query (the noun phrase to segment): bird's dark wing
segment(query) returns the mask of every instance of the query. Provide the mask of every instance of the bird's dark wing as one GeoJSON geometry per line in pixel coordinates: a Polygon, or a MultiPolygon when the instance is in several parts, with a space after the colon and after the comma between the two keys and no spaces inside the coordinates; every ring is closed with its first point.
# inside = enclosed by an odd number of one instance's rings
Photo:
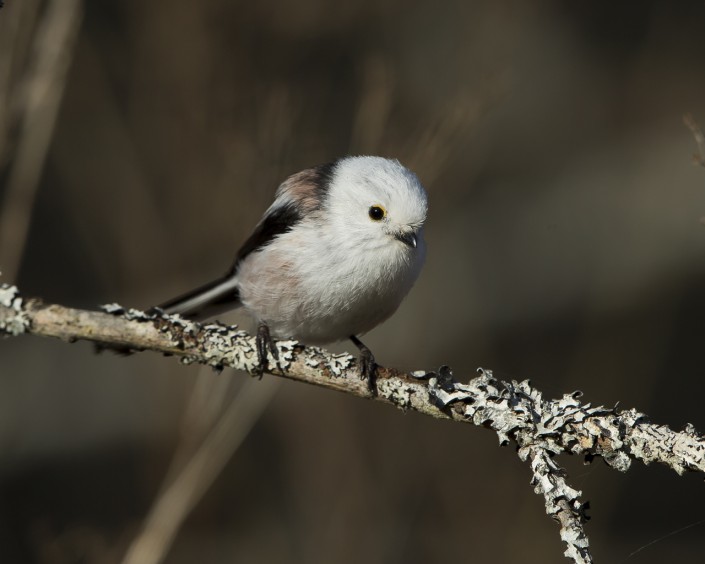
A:
{"type": "Polygon", "coordinates": [[[241,261],[253,252],[257,251],[271,243],[278,236],[289,231],[306,216],[319,209],[326,195],[337,160],[329,163],[306,169],[287,178],[278,188],[275,203],[268,211],[249,238],[245,242],[238,252],[234,263],[228,275],[235,274],[241,261]]]}
{"type": "Polygon", "coordinates": [[[277,237],[291,230],[302,219],[302,215],[297,209],[293,202],[287,202],[279,206],[271,208],[256,227],[251,235],[242,245],[237,254],[233,265],[226,276],[234,276],[242,260],[252,253],[262,249],[268,245],[277,237]]]}
{"type": "Polygon", "coordinates": [[[196,319],[204,319],[241,306],[237,280],[237,272],[240,265],[245,258],[267,246],[279,236],[291,230],[306,215],[319,209],[327,191],[336,162],[332,162],[302,171],[290,177],[278,187],[276,200],[237,253],[233,266],[223,277],[162,304],[159,308],[170,314],[179,314],[196,319]]]}

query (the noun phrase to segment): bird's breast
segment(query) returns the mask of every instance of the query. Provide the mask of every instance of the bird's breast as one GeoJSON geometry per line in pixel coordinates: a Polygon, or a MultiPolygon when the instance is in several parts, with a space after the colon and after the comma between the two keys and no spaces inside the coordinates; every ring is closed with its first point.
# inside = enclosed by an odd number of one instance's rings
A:
{"type": "Polygon", "coordinates": [[[340,340],[369,331],[394,313],[418,276],[424,259],[423,243],[414,250],[394,240],[390,245],[368,250],[348,244],[327,245],[321,240],[314,242],[298,239],[295,234],[254,254],[244,262],[239,273],[241,298],[245,307],[257,320],[266,322],[274,334],[280,337],[292,337],[311,344],[327,343],[340,340]]]}

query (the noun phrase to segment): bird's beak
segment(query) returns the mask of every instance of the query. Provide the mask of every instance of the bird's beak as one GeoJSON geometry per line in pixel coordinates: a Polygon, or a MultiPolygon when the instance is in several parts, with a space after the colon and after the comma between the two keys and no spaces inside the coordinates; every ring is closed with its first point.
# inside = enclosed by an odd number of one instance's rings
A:
{"type": "Polygon", "coordinates": [[[415,231],[411,230],[402,230],[395,233],[394,237],[398,240],[412,248],[416,248],[418,243],[417,238],[415,231]]]}

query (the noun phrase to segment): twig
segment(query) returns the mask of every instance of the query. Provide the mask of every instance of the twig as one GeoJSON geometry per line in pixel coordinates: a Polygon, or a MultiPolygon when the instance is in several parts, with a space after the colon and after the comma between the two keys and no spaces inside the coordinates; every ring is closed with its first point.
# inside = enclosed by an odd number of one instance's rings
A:
{"type": "Polygon", "coordinates": [[[4,12],[0,21],[0,168],[4,168],[6,164],[10,138],[17,126],[21,112],[19,106],[21,102],[17,94],[18,86],[21,81],[16,79],[17,67],[21,67],[21,61],[26,58],[27,45],[23,39],[30,34],[34,26],[34,22],[37,10],[38,0],[29,0],[13,5],[12,9],[4,12]]]}
{"type": "Polygon", "coordinates": [[[151,509],[141,532],[129,548],[121,564],[157,564],[164,559],[179,528],[190,511],[212,483],[263,412],[278,387],[273,381],[257,383],[252,381],[245,384],[246,388],[239,393],[195,452],[169,485],[160,495],[151,509]]]}
{"type": "Polygon", "coordinates": [[[586,505],[579,501],[580,492],[570,487],[565,479],[565,471],[557,465],[545,448],[529,445],[519,449],[519,456],[522,461],[529,461],[533,475],[532,482],[535,493],[543,495],[545,501],[546,513],[561,524],[560,536],[567,546],[564,555],[577,563],[586,564],[593,562],[589,549],[588,539],[582,526],[587,519],[585,513],[586,505]]]}
{"type": "Polygon", "coordinates": [[[52,0],[47,7],[39,27],[34,44],[33,63],[28,73],[21,98],[25,101],[24,113],[20,127],[20,138],[10,172],[0,212],[0,252],[6,277],[15,278],[17,273],[25,244],[35,195],[54,127],[81,18],[81,0],[52,0]]]}
{"type": "Polygon", "coordinates": [[[691,114],[685,114],[683,118],[684,123],[690,130],[695,140],[698,149],[698,153],[693,154],[693,162],[701,166],[705,167],[705,136],[697,123],[691,114]]]}
{"type": "MultiPolygon", "coordinates": [[[[634,460],[663,463],[680,474],[686,471],[705,472],[705,439],[689,425],[680,433],[650,422],[638,411],[593,406],[579,402],[580,393],[568,394],[557,400],[544,400],[541,393],[527,382],[505,382],[495,379],[490,371],[483,371],[465,385],[455,380],[447,366],[436,372],[405,373],[381,367],[377,380],[377,395],[372,395],[366,382],[362,381],[355,359],[348,354],[334,355],[316,347],[305,347],[294,341],[278,341],[280,367],[268,366],[268,373],[391,404],[405,410],[413,410],[433,417],[469,423],[495,430],[502,444],[517,443],[519,458],[530,463],[536,492],[544,496],[547,512],[559,522],[567,556],[577,563],[592,563],[584,527],[585,515],[579,492],[568,485],[564,471],[552,459],[562,453],[584,456],[588,460],[599,455],[613,469],[625,472],[634,460]]],[[[253,373],[258,365],[255,339],[244,332],[218,323],[202,325],[174,316],[123,309],[118,305],[104,306],[102,312],[92,312],[23,300],[14,286],[0,286],[0,335],[12,336],[24,333],[56,337],[71,341],[82,339],[113,346],[162,352],[178,357],[185,363],[202,363],[218,369],[228,366],[253,373]]]]}

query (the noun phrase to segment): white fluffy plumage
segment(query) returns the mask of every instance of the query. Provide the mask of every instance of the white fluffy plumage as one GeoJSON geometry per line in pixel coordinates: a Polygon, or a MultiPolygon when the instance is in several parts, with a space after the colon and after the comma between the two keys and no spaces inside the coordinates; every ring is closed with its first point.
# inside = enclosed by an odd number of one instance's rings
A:
{"type": "MultiPolygon", "coordinates": [[[[417,278],[425,259],[425,244],[422,231],[427,209],[426,194],[415,175],[395,161],[374,157],[358,157],[341,160],[335,169],[322,205],[304,218],[291,230],[278,236],[272,243],[245,258],[239,267],[237,276],[240,298],[245,308],[259,321],[265,322],[277,337],[292,337],[312,344],[336,341],[367,332],[393,314],[417,278]],[[368,212],[373,205],[386,210],[386,216],[380,221],[371,220],[368,212]],[[416,238],[416,248],[396,238],[397,233],[412,233],[416,238]]],[[[273,207],[279,206],[288,195],[280,193],[273,207]]]]}
{"type": "Polygon", "coordinates": [[[418,277],[425,258],[423,227],[427,212],[427,195],[416,175],[395,160],[371,156],[344,157],[329,164],[305,170],[288,178],[277,191],[275,200],[238,254],[235,264],[225,277],[161,306],[166,312],[203,317],[242,305],[260,325],[266,325],[274,336],[299,340],[305,343],[320,344],[351,338],[360,346],[355,337],[370,330],[393,314],[418,277]]]}

